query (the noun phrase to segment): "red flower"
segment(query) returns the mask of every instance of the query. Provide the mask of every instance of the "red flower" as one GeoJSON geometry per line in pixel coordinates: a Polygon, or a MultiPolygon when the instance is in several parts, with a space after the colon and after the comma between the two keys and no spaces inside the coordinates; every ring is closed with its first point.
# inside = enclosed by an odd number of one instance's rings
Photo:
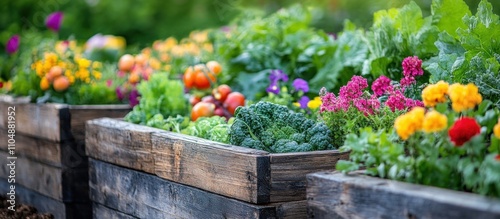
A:
{"type": "Polygon", "coordinates": [[[449,136],[451,140],[455,145],[456,146],[461,146],[468,141],[473,137],[476,135],[480,133],[480,127],[478,123],[476,122],[474,118],[464,117],[462,117],[456,121],[450,129],[448,133],[449,136]]]}
{"type": "Polygon", "coordinates": [[[500,162],[500,154],[498,154],[495,156],[495,160],[500,162]]]}

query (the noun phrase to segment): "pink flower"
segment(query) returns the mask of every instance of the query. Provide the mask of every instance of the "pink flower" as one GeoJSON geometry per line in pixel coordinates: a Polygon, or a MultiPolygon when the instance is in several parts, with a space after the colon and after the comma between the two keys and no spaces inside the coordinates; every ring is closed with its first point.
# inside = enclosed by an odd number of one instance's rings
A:
{"type": "Polygon", "coordinates": [[[400,80],[401,87],[403,88],[403,89],[411,85],[412,84],[416,83],[416,81],[414,77],[412,76],[406,76],[404,77],[400,80]]]}
{"type": "Polygon", "coordinates": [[[63,17],[63,13],[59,11],[49,14],[47,17],[45,23],[47,27],[48,28],[56,32],[58,32],[60,28],[62,21],[63,17]]]}
{"type": "Polygon", "coordinates": [[[113,82],[111,79],[108,79],[106,82],[106,86],[109,87],[111,87],[113,82]]]}
{"type": "Polygon", "coordinates": [[[398,110],[404,110],[406,107],[406,99],[404,95],[399,90],[394,92],[388,97],[388,98],[385,104],[393,111],[398,110]]]}
{"type": "Polygon", "coordinates": [[[6,46],[6,50],[9,55],[14,53],[18,51],[20,43],[20,36],[18,35],[14,35],[7,41],[6,46]]]}
{"type": "Polygon", "coordinates": [[[378,108],[380,107],[380,103],[376,96],[374,95],[372,95],[370,99],[366,99],[360,98],[353,101],[354,106],[360,111],[364,113],[365,116],[371,115],[375,113],[378,108]]]}
{"type": "Polygon", "coordinates": [[[341,87],[340,89],[339,96],[348,100],[353,100],[359,98],[362,94],[364,89],[368,87],[368,84],[366,79],[360,76],[353,76],[350,81],[346,85],[341,87]]]}
{"type": "Polygon", "coordinates": [[[380,96],[384,94],[388,89],[390,85],[391,81],[388,77],[382,75],[373,82],[372,87],[371,87],[375,95],[380,96]]]}
{"type": "Polygon", "coordinates": [[[404,59],[402,63],[403,71],[403,75],[406,77],[414,77],[423,75],[423,69],[421,68],[422,62],[417,56],[412,56],[414,57],[408,57],[404,59]]]}
{"type": "MultiPolygon", "coordinates": [[[[344,98],[340,97],[336,97],[335,94],[328,92],[324,93],[320,92],[321,96],[320,97],[322,101],[322,105],[320,107],[320,112],[329,111],[335,112],[341,110],[347,111],[348,110],[350,105],[350,101],[344,98]]],[[[324,91],[326,90],[321,89],[324,91]]]]}

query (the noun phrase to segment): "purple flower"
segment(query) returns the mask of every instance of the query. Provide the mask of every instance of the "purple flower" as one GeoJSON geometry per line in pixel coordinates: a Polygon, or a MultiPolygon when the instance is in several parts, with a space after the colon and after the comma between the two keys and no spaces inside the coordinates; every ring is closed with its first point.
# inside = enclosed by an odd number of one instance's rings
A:
{"type": "Polygon", "coordinates": [[[124,99],[124,94],[122,89],[120,86],[116,88],[116,93],[117,97],[120,101],[124,99]]]}
{"type": "Polygon", "coordinates": [[[421,60],[416,56],[412,56],[414,57],[408,57],[404,59],[402,63],[403,71],[403,75],[406,77],[414,77],[423,75],[423,70],[421,66],[422,64],[422,60],[421,60]]]}
{"type": "Polygon", "coordinates": [[[129,104],[132,108],[133,107],[138,104],[139,104],[139,94],[137,90],[135,89],[133,89],[130,94],[129,97],[129,104]]]}
{"type": "Polygon", "coordinates": [[[306,96],[302,96],[298,102],[300,104],[300,108],[305,109],[307,108],[308,102],[311,100],[306,96]]]}
{"type": "Polygon", "coordinates": [[[353,76],[349,82],[344,86],[340,88],[339,96],[348,100],[353,100],[358,98],[363,94],[363,90],[368,87],[368,84],[366,79],[360,76],[353,76]]]}
{"type": "Polygon", "coordinates": [[[45,23],[47,27],[48,28],[56,32],[58,32],[60,28],[62,21],[63,17],[63,13],[59,11],[49,14],[47,17],[45,23]]]}
{"type": "Polygon", "coordinates": [[[371,87],[375,95],[380,96],[384,94],[388,89],[390,85],[391,81],[388,77],[382,75],[373,82],[372,87],[371,87]]]}
{"type": "Polygon", "coordinates": [[[269,92],[276,94],[279,94],[280,90],[279,85],[278,87],[278,82],[276,81],[271,81],[271,85],[270,83],[269,87],[267,87],[266,91],[269,92]]]}
{"type": "Polygon", "coordinates": [[[17,52],[20,44],[20,36],[18,35],[14,35],[7,41],[6,46],[6,50],[9,55],[14,53],[17,52]]]}
{"type": "Polygon", "coordinates": [[[272,82],[276,82],[280,80],[284,82],[287,82],[289,78],[288,79],[288,75],[281,70],[277,69],[273,70],[271,70],[269,77],[270,80],[272,84],[272,82]]]}
{"type": "Polygon", "coordinates": [[[304,80],[300,78],[298,78],[293,81],[292,86],[296,89],[294,90],[300,91],[304,91],[302,92],[307,93],[309,91],[309,87],[307,81],[304,80]]]}

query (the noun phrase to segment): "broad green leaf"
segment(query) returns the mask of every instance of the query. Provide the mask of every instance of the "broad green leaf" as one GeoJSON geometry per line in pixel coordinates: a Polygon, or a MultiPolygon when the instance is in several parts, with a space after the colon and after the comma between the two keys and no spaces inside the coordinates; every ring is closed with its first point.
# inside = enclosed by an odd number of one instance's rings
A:
{"type": "Polygon", "coordinates": [[[445,31],[452,36],[456,38],[458,36],[456,32],[458,28],[463,28],[464,30],[467,26],[462,22],[462,18],[466,15],[471,15],[470,10],[466,3],[462,0],[434,0],[431,6],[432,14],[434,22],[439,29],[445,31]]]}

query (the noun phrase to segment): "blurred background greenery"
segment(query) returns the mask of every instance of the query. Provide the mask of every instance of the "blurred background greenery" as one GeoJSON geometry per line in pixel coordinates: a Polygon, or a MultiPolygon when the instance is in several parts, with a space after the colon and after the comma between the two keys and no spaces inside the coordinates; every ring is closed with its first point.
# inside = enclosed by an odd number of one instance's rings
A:
{"type": "MultiPolygon", "coordinates": [[[[81,40],[85,40],[97,33],[118,35],[126,38],[127,44],[139,47],[149,46],[155,39],[164,39],[170,36],[183,37],[189,34],[192,30],[218,27],[226,25],[244,10],[257,9],[270,13],[286,6],[299,2],[312,5],[321,8],[315,16],[315,26],[329,32],[336,32],[341,30],[344,19],[349,19],[361,27],[367,27],[371,25],[372,15],[375,11],[392,7],[399,7],[411,1],[409,0],[380,0],[376,1],[360,0],[244,0],[123,0],[48,0],[44,1],[36,0],[0,0],[0,53],[5,53],[5,43],[13,34],[20,33],[25,30],[45,30],[44,20],[47,15],[55,11],[64,11],[63,25],[59,34],[60,39],[71,37],[81,40]]],[[[415,0],[423,8],[425,14],[429,14],[431,0],[415,0]]],[[[500,14],[500,0],[490,0],[497,14],[500,14]]],[[[480,0],[466,0],[473,12],[474,12],[480,0]]]]}

